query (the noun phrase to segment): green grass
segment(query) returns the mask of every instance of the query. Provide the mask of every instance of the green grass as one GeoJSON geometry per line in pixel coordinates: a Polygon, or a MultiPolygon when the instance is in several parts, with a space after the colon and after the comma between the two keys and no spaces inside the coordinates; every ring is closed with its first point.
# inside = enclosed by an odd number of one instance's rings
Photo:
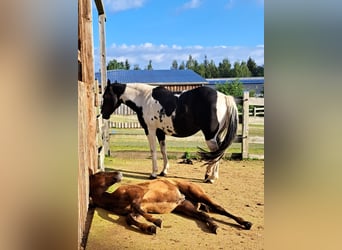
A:
{"type": "MultiPolygon", "coordinates": [[[[149,145],[143,129],[139,129],[111,129],[112,135],[111,134],[110,147],[111,151],[115,152],[130,151],[134,151],[149,152],[149,145]]],[[[167,147],[167,151],[170,153],[174,152],[177,153],[183,152],[195,153],[198,151],[198,147],[207,148],[204,138],[201,132],[199,132],[194,135],[190,137],[182,138],[178,138],[170,136],[166,136],[167,147]]],[[[249,127],[249,135],[262,137],[264,136],[264,126],[251,124],[249,127]]],[[[264,155],[264,144],[249,143],[249,153],[251,154],[264,155]]],[[[236,153],[241,152],[241,144],[237,143],[233,143],[226,153],[236,153]]],[[[241,127],[240,127],[238,133],[241,133],[241,127]]]]}

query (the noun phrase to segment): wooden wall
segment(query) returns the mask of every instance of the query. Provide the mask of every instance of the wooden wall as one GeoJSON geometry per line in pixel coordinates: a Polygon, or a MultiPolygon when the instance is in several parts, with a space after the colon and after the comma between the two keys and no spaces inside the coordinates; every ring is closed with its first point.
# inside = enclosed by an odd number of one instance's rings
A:
{"type": "Polygon", "coordinates": [[[92,169],[95,173],[98,164],[96,142],[96,119],[95,96],[94,68],[93,45],[92,18],[92,4],[91,0],[78,0],[78,63],[79,67],[78,80],[78,154],[79,161],[78,166],[78,206],[79,210],[78,219],[78,241],[80,248],[85,227],[85,223],[87,215],[89,199],[89,173],[88,169],[92,169]]]}

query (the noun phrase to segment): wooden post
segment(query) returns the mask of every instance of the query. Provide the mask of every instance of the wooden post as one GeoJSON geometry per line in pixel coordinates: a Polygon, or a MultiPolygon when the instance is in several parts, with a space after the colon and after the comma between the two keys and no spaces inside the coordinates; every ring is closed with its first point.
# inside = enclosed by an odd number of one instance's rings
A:
{"type": "MultiPolygon", "coordinates": [[[[103,13],[99,15],[99,23],[100,43],[100,50],[101,70],[101,91],[102,95],[104,93],[104,89],[107,83],[107,79],[106,60],[106,45],[105,47],[106,42],[105,29],[105,25],[106,19],[104,11],[103,13]]],[[[103,127],[102,129],[103,147],[103,148],[105,155],[109,156],[110,154],[109,141],[110,140],[109,133],[109,121],[102,120],[103,127]]],[[[101,100],[102,102],[102,97],[101,100]]]]}
{"type": "Polygon", "coordinates": [[[244,159],[248,158],[248,142],[249,124],[249,92],[247,91],[245,91],[243,95],[243,110],[242,133],[242,158],[244,159]]]}

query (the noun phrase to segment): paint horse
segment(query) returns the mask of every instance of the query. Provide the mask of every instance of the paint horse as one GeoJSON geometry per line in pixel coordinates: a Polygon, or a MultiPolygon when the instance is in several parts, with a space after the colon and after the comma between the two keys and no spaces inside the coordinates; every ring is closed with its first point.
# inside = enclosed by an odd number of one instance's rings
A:
{"type": "Polygon", "coordinates": [[[94,205],[113,212],[116,214],[126,216],[126,223],[130,226],[135,226],[145,233],[152,234],[156,233],[157,227],[161,227],[162,220],[154,218],[150,213],[157,213],[161,214],[174,212],[184,214],[187,216],[203,221],[208,227],[209,231],[216,234],[218,227],[213,220],[206,212],[211,212],[223,215],[233,219],[245,229],[250,230],[252,223],[231,214],[222,207],[210,199],[200,186],[190,182],[175,180],[158,179],[138,184],[123,185],[119,187],[111,193],[105,192],[109,187],[122,179],[121,172],[111,172],[100,172],[90,175],[90,195],[94,205]],[[137,221],[141,215],[145,219],[153,224],[148,224],[137,221]]]}
{"type": "Polygon", "coordinates": [[[202,160],[206,162],[207,168],[204,181],[212,183],[218,178],[219,166],[219,161],[223,156],[225,151],[232,143],[236,135],[238,124],[238,111],[233,97],[225,95],[209,87],[199,87],[191,90],[185,91],[178,95],[174,94],[163,87],[159,87],[143,84],[127,84],[113,83],[112,85],[108,79],[107,86],[103,94],[103,104],[101,108],[101,114],[104,119],[109,119],[110,115],[123,103],[135,111],[139,121],[144,130],[148,140],[152,157],[152,171],[150,179],[156,179],[158,170],[157,164],[156,143],[156,136],[158,139],[163,159],[164,166],[160,176],[164,176],[168,174],[169,165],[166,150],[165,135],[169,135],[177,137],[187,137],[197,133],[200,129],[203,133],[210,152],[200,148],[199,154],[202,160]]]}

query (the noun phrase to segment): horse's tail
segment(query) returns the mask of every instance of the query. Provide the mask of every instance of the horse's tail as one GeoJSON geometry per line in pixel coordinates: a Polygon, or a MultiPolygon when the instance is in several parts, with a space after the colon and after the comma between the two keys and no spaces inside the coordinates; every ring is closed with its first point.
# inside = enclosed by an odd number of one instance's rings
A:
{"type": "Polygon", "coordinates": [[[235,138],[237,133],[238,125],[238,110],[233,96],[225,96],[225,99],[227,107],[227,111],[225,117],[224,125],[221,128],[216,138],[219,148],[215,151],[210,152],[200,148],[199,154],[202,160],[206,161],[206,164],[210,164],[218,162],[224,155],[226,149],[231,145],[235,138]]]}

